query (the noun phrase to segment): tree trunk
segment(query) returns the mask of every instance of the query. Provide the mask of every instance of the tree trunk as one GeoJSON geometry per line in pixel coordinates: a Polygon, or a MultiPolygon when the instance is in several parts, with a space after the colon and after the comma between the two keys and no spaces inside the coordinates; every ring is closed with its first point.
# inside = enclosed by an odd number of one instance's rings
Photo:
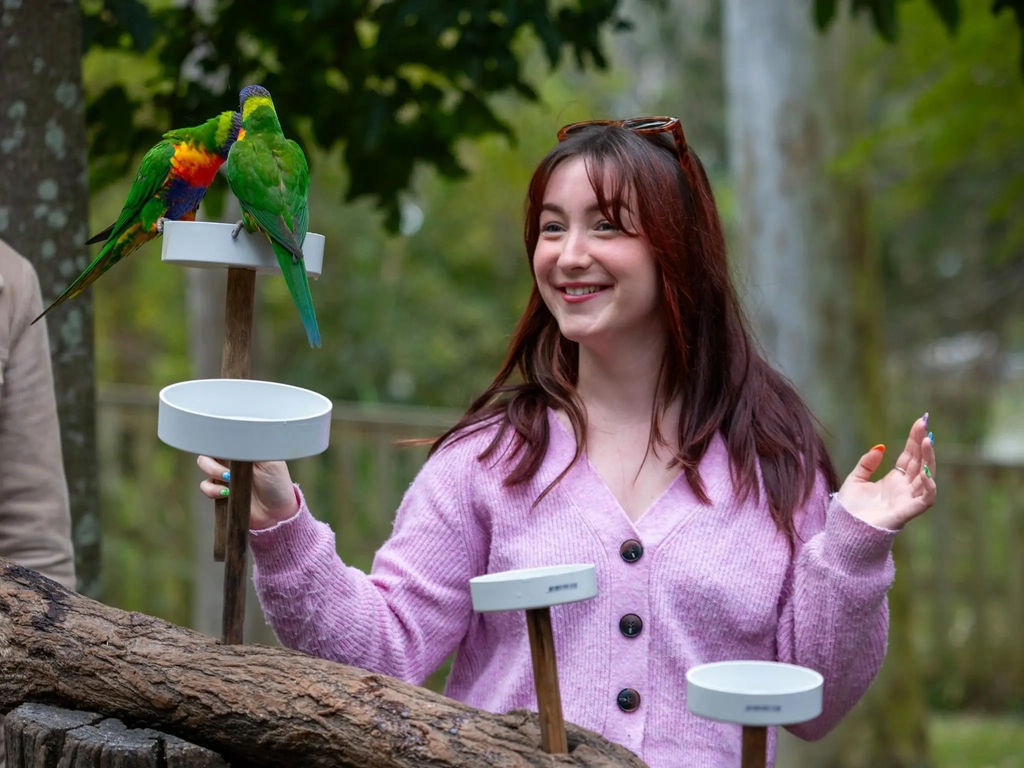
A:
{"type": "Polygon", "coordinates": [[[5,670],[0,679],[0,711],[5,712],[25,702],[47,703],[90,712],[163,731],[218,753],[231,763],[252,766],[290,765],[374,768],[466,768],[487,765],[507,767],[547,766],[638,767],[644,764],[627,750],[581,728],[568,724],[569,756],[551,756],[541,751],[538,715],[522,710],[499,716],[469,707],[430,691],[380,675],[286,649],[252,645],[223,645],[212,638],[143,614],[120,611],[71,592],[35,572],[0,557],[0,650],[5,670]]]}
{"type": "Polygon", "coordinates": [[[856,455],[860,440],[843,418],[855,392],[847,375],[853,370],[854,353],[848,251],[839,186],[824,168],[838,146],[839,129],[830,94],[835,92],[840,55],[836,29],[821,38],[812,26],[811,5],[807,0],[767,0],[757,3],[729,0],[725,4],[725,50],[729,151],[739,210],[739,250],[747,259],[748,303],[761,341],[772,363],[794,382],[818,417],[833,431],[833,448],[842,462],[856,455]]]}
{"type": "MultiPolygon", "coordinates": [[[[773,363],[793,381],[830,433],[829,443],[842,477],[851,470],[860,454],[886,434],[881,343],[881,290],[862,192],[829,172],[827,165],[858,121],[861,105],[847,87],[843,64],[851,25],[844,19],[823,35],[813,27],[812,4],[806,0],[728,0],[724,5],[725,64],[730,156],[739,210],[739,252],[745,256],[748,300],[760,339],[773,363]]],[[[896,544],[897,572],[903,574],[890,594],[891,623],[889,651],[882,672],[865,699],[832,734],[817,744],[806,744],[780,732],[779,765],[824,768],[904,768],[927,765],[926,712],[921,683],[909,645],[908,583],[903,566],[909,553],[896,544]]]]}
{"type": "MultiPolygon", "coordinates": [[[[87,203],[86,130],[80,68],[82,27],[78,0],[33,0],[2,3],[0,30],[0,235],[34,264],[39,276],[45,305],[54,298],[89,264],[87,203]]],[[[95,428],[95,399],[92,294],[88,291],[47,317],[64,464],[70,498],[78,590],[95,598],[100,594],[100,535],[95,428]]]]}

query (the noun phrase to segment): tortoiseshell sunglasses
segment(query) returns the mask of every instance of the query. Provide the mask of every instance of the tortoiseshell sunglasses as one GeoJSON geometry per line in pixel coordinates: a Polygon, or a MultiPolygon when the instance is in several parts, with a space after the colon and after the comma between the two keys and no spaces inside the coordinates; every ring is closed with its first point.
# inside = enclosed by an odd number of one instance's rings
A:
{"type": "Polygon", "coordinates": [[[578,122],[567,125],[561,128],[557,135],[559,142],[563,141],[576,131],[592,126],[618,126],[642,134],[653,134],[670,132],[673,136],[680,165],[685,171],[686,167],[685,157],[687,152],[687,145],[683,130],[679,119],[674,117],[658,116],[638,117],[621,120],[599,120],[578,122]]]}

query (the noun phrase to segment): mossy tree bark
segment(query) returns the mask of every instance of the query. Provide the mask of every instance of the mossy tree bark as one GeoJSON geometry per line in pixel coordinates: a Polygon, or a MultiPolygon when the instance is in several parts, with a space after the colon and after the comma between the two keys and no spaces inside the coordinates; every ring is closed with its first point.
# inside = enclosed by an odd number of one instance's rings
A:
{"type": "MultiPolygon", "coordinates": [[[[55,298],[89,264],[87,203],[86,126],[81,76],[82,19],[78,0],[30,0],[0,3],[0,236],[33,263],[40,280],[45,305],[55,298]]],[[[64,464],[69,489],[79,591],[92,597],[100,596],[100,533],[96,436],[92,293],[88,290],[47,317],[64,464]]]]}

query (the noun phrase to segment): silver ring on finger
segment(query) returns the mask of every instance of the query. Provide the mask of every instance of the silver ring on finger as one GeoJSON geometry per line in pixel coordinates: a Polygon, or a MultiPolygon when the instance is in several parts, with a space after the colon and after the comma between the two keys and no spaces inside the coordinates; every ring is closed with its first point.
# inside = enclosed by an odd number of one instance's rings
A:
{"type": "Polygon", "coordinates": [[[900,472],[905,475],[906,475],[906,470],[898,466],[894,466],[894,469],[900,472]]]}

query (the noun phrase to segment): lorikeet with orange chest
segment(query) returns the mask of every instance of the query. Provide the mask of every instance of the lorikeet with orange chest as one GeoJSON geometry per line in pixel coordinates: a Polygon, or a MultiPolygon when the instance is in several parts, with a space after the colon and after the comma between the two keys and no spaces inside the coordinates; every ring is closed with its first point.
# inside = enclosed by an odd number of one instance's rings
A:
{"type": "Polygon", "coordinates": [[[80,294],[110,268],[144,244],[161,234],[165,220],[193,221],[200,204],[233,145],[242,132],[242,115],[234,111],[226,111],[196,127],[171,130],[144,156],[117,221],[86,242],[91,243],[108,240],[97,256],[83,272],[33,323],[63,302],[80,294]]]}

